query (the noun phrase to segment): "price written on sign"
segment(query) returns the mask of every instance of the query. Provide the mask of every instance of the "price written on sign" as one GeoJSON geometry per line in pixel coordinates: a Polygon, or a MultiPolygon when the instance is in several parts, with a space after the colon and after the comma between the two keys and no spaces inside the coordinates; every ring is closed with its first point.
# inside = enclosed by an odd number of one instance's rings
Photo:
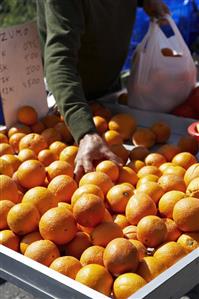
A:
{"type": "Polygon", "coordinates": [[[19,107],[26,105],[32,106],[37,110],[40,117],[46,114],[48,110],[47,100],[44,82],[44,79],[39,40],[36,23],[34,22],[23,24],[8,28],[0,29],[0,92],[1,96],[5,122],[8,127],[16,123],[16,113],[19,107]]]}

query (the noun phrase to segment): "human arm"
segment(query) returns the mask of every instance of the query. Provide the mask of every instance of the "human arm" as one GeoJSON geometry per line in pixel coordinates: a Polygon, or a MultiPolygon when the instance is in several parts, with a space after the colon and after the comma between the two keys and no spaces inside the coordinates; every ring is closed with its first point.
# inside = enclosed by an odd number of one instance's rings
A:
{"type": "Polygon", "coordinates": [[[84,33],[85,26],[84,13],[83,1],[75,0],[66,1],[60,0],[44,0],[45,12],[47,36],[45,44],[44,61],[46,74],[48,85],[56,100],[58,107],[74,138],[79,145],[79,149],[76,161],[75,174],[78,178],[85,172],[93,171],[93,161],[104,158],[109,158],[120,163],[120,159],[115,156],[97,133],[89,106],[85,98],[78,70],[78,54],[81,44],[81,38],[84,33]]]}
{"type": "Polygon", "coordinates": [[[82,1],[74,0],[67,1],[57,0],[44,0],[43,2],[45,14],[47,35],[44,48],[44,66],[48,85],[54,96],[60,112],[63,116],[65,121],[69,127],[74,138],[77,143],[87,133],[97,132],[93,122],[92,115],[88,104],[85,98],[83,89],[81,83],[81,79],[78,72],[78,53],[81,43],[81,37],[84,32],[84,21],[82,1]]]}

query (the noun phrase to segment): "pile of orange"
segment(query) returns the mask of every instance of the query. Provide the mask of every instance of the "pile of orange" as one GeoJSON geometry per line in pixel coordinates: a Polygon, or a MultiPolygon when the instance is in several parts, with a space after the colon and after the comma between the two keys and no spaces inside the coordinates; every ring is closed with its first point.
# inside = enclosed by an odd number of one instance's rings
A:
{"type": "Polygon", "coordinates": [[[49,115],[39,120],[35,108],[27,106],[20,108],[17,114],[19,124],[0,134],[0,243],[48,267],[82,283],[108,296],[113,296],[117,299],[128,297],[187,254],[199,246],[199,163],[196,157],[198,145],[194,139],[183,135],[175,145],[167,143],[171,130],[165,122],[154,123],[150,128],[138,128],[135,119],[131,115],[123,113],[112,116],[110,111],[101,105],[92,103],[93,120],[99,133],[108,145],[124,161],[123,168],[111,161],[105,160],[98,163],[94,171],[84,175],[79,182],[75,181],[73,171],[78,148],[62,118],[57,115],[49,115]],[[127,141],[134,145],[130,151],[122,144],[127,141]],[[156,152],[149,149],[155,144],[160,144],[156,152]]]}

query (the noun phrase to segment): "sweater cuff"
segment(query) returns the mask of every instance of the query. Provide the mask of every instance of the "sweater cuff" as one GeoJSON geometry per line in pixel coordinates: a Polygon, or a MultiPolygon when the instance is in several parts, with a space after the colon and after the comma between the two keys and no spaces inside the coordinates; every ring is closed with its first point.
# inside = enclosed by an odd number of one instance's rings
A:
{"type": "Polygon", "coordinates": [[[92,115],[89,111],[82,109],[80,109],[72,114],[67,122],[70,129],[70,131],[77,144],[78,144],[81,138],[83,138],[84,135],[90,133],[97,133],[97,131],[95,125],[93,121],[92,115]]]}

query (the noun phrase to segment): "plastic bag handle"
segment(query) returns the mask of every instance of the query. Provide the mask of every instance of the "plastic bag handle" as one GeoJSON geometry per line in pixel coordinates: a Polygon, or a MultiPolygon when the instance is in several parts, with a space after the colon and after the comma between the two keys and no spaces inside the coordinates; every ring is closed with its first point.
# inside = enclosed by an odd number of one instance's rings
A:
{"type": "Polygon", "coordinates": [[[166,21],[167,20],[176,36],[179,42],[184,45],[184,41],[182,36],[176,24],[172,18],[168,13],[165,17],[166,21]]]}

